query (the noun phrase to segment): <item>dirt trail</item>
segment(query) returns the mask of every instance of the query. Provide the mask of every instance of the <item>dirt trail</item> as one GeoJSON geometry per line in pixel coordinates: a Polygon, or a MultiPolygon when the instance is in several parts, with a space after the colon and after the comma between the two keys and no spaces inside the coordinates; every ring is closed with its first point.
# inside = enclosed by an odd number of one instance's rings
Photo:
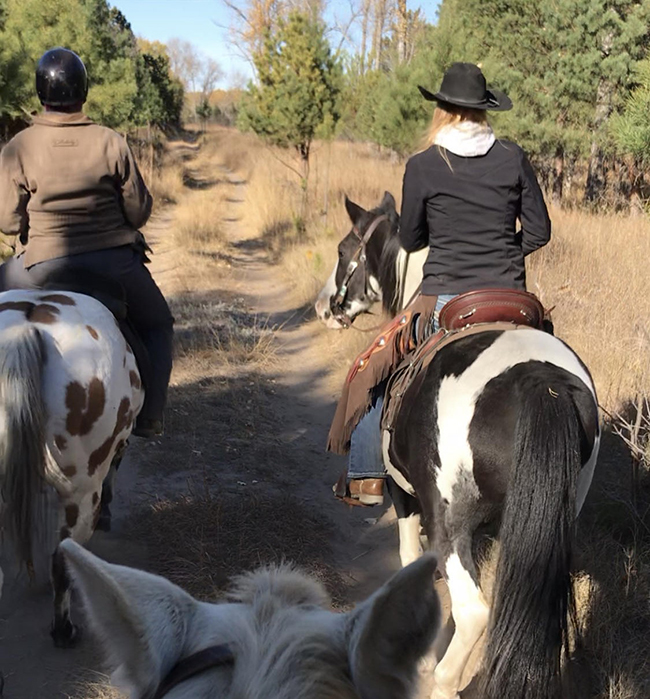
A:
{"type": "MultiPolygon", "coordinates": [[[[371,540],[363,537],[371,527],[366,521],[382,515],[374,509],[344,507],[334,501],[330,489],[344,463],[340,458],[325,454],[323,448],[335,400],[327,386],[328,358],[311,351],[312,340],[319,331],[310,309],[292,307],[288,287],[271,263],[265,246],[257,237],[243,234],[238,225],[245,184],[229,173],[220,171],[231,187],[223,222],[229,241],[229,270],[221,266],[222,277],[209,292],[214,296],[238,297],[238,301],[265,327],[276,328],[273,341],[276,360],[262,379],[272,385],[265,410],[273,414],[277,432],[271,460],[259,459],[255,467],[268,476],[254,480],[260,492],[276,492],[322,521],[327,540],[326,563],[340,573],[348,590],[341,598],[343,604],[365,597],[388,578],[398,565],[394,536],[390,527],[371,540]]],[[[172,388],[167,435],[158,442],[144,443],[134,439],[118,476],[112,533],[96,533],[88,547],[107,560],[143,568],[151,568],[147,541],[138,540],[129,529],[132,515],[158,499],[186,491],[188,479],[196,475],[198,461],[203,458],[203,470],[215,463],[223,490],[244,487],[244,480],[251,481],[237,456],[237,448],[224,447],[200,424],[195,424],[193,438],[200,448],[186,449],[187,434],[178,415],[185,413],[175,395],[183,395],[183,386],[172,388]],[[175,448],[183,454],[181,462],[175,459],[175,448]]],[[[51,611],[51,597],[47,584],[27,589],[7,575],[0,605],[0,670],[5,674],[5,699],[49,699],[96,696],[82,684],[86,681],[102,683],[97,649],[87,634],[76,650],[53,649],[48,633],[51,611]]],[[[144,232],[155,252],[150,269],[166,296],[194,294],[184,281],[172,233],[174,208],[155,214],[144,232]]],[[[290,545],[282,553],[291,560],[292,553],[290,545]]],[[[237,436],[227,435],[227,441],[237,444],[237,436]]],[[[200,399],[193,386],[189,396],[200,399]]],[[[181,145],[191,157],[193,148],[181,145]]],[[[200,183],[205,173],[194,173],[200,183]]],[[[315,561],[322,554],[316,549],[313,553],[315,561]]]]}
{"type": "MultiPolygon", "coordinates": [[[[346,606],[370,595],[398,568],[397,541],[390,510],[383,508],[349,508],[336,502],[330,489],[344,465],[344,459],[323,451],[336,396],[329,379],[330,357],[318,350],[323,332],[309,307],[294,307],[289,286],[274,263],[265,241],[241,225],[246,183],[219,166],[218,156],[201,170],[190,170],[192,188],[227,187],[221,227],[227,238],[226,252],[213,255],[201,250],[180,251],[172,234],[175,223],[173,206],[154,215],[144,232],[154,251],[150,268],[177,315],[177,340],[191,348],[176,364],[172,381],[165,438],[152,442],[133,441],[118,475],[112,532],[95,534],[88,547],[106,560],[160,572],[184,584],[181,560],[161,561],[170,527],[154,516],[148,529],[131,529],[155,503],[174,502],[197,489],[197,481],[226,498],[223,503],[243,502],[242,508],[259,508],[266,516],[288,524],[269,532],[268,551],[263,550],[267,521],[252,521],[235,551],[225,550],[220,560],[207,562],[217,567],[232,558],[238,566],[249,567],[259,561],[297,558],[329,582],[338,605],[346,606]],[[211,376],[209,371],[188,372],[187,365],[200,361],[205,348],[197,337],[232,318],[270,333],[273,361],[254,371],[211,376]],[[160,525],[162,533],[156,542],[155,530],[160,525]],[[251,405],[248,418],[241,406],[251,405]],[[197,264],[196,278],[188,267],[197,264]]],[[[54,649],[47,633],[52,603],[47,586],[24,590],[7,580],[0,606],[0,669],[6,676],[5,698],[13,699],[106,698],[97,649],[88,635],[75,650],[54,649]]],[[[190,158],[196,149],[180,143],[177,147],[190,158]]],[[[226,513],[224,527],[238,526],[226,513]]],[[[234,511],[238,519],[245,519],[249,512],[234,511]]],[[[223,584],[224,576],[215,575],[217,588],[223,584]]]]}

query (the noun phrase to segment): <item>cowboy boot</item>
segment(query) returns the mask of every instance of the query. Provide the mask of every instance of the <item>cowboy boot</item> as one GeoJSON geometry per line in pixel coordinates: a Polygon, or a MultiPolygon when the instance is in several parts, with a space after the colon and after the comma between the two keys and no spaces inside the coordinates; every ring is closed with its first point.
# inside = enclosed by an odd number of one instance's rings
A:
{"type": "Polygon", "coordinates": [[[364,478],[362,479],[351,479],[348,486],[350,497],[357,500],[361,503],[368,506],[379,505],[383,504],[383,498],[384,478],[364,478]]]}

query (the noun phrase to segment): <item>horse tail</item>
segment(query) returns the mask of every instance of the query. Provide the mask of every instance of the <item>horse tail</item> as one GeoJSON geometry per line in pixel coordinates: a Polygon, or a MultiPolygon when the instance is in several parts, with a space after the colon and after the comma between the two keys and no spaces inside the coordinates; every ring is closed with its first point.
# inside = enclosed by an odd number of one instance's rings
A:
{"type": "Polygon", "coordinates": [[[42,378],[46,357],[46,346],[38,329],[29,323],[4,329],[0,344],[0,481],[6,526],[22,562],[32,564],[32,546],[34,530],[43,517],[41,492],[44,484],[46,411],[42,391],[42,378]]]}
{"type": "Polygon", "coordinates": [[[515,431],[514,458],[500,530],[501,546],[494,587],[492,609],[486,645],[482,698],[487,699],[525,697],[529,699],[551,699],[559,694],[560,665],[562,650],[568,650],[569,619],[575,611],[571,575],[572,556],[576,508],[577,479],[581,466],[581,408],[586,404],[585,385],[563,369],[547,366],[543,378],[532,374],[521,392],[520,412],[515,431]]]}

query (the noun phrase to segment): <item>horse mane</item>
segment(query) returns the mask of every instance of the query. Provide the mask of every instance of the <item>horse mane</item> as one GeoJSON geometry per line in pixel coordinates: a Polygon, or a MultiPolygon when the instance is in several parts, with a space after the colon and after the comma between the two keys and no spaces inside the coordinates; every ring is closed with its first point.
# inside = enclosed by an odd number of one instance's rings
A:
{"type": "MultiPolygon", "coordinates": [[[[334,644],[330,635],[314,626],[314,633],[295,634],[296,608],[312,611],[317,608],[328,609],[331,601],[322,584],[292,565],[287,563],[277,566],[273,565],[235,577],[227,600],[248,605],[251,613],[244,621],[248,628],[240,631],[240,642],[245,651],[232,680],[232,688],[243,687],[256,696],[272,696],[278,699],[291,699],[298,696],[312,696],[321,699],[360,699],[350,676],[345,646],[334,644]],[[277,643],[282,650],[273,650],[269,657],[269,646],[273,642],[277,643]],[[255,671],[263,665],[267,665],[266,672],[259,674],[255,671]]],[[[314,623],[308,615],[299,622],[304,632],[314,623]]]]}
{"type": "Polygon", "coordinates": [[[382,293],[382,305],[385,312],[394,316],[399,310],[402,284],[401,273],[401,265],[398,265],[398,259],[402,250],[399,235],[399,216],[395,210],[385,211],[378,209],[375,213],[384,213],[388,215],[388,234],[385,239],[379,262],[378,279],[382,293]]]}

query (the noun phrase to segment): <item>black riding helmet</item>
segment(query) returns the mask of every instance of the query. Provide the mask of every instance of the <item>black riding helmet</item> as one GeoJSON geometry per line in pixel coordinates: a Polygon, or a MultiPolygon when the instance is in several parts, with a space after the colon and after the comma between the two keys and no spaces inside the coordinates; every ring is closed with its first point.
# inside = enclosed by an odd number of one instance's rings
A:
{"type": "Polygon", "coordinates": [[[84,64],[77,54],[70,50],[60,47],[49,50],[43,54],[38,63],[36,70],[36,88],[41,104],[54,107],[61,106],[69,106],[86,101],[88,86],[87,72],[84,64]]]}

